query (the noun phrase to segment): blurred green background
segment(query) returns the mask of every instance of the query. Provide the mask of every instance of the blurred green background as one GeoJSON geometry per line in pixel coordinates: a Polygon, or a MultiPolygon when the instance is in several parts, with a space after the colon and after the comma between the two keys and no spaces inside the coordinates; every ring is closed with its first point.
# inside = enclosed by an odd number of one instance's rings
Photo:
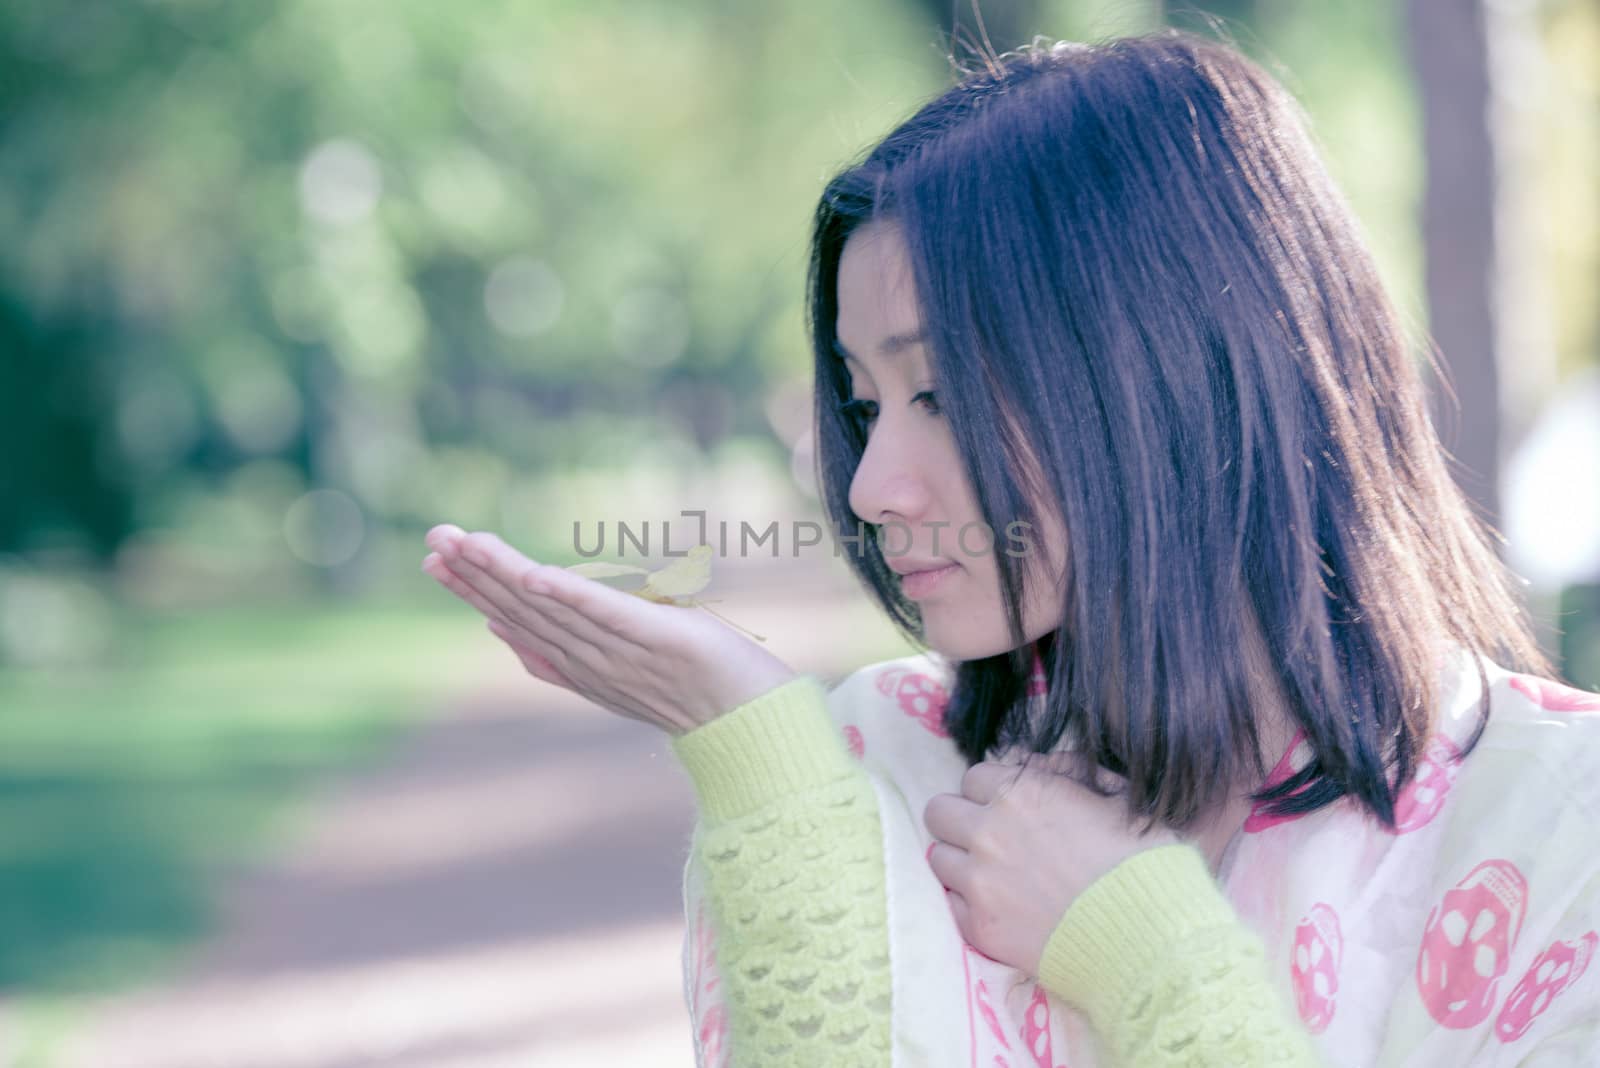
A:
{"type": "MultiPolygon", "coordinates": [[[[953,46],[950,4],[909,0],[791,4],[560,2],[80,0],[72,5],[9,4],[0,14],[0,990],[26,1011],[58,993],[135,985],[212,924],[206,891],[219,871],[270,850],[307,784],[378,759],[420,714],[473,680],[488,635],[419,571],[423,531],[439,521],[498,532],[536,558],[571,560],[572,521],[584,516],[673,516],[687,502],[777,501],[815,512],[808,472],[808,362],[801,303],[808,220],[824,178],[949,81],[948,53],[979,33],[967,4],[953,46]]],[[[1551,651],[1576,683],[1600,687],[1600,527],[1594,435],[1600,277],[1600,7],[1577,0],[1544,0],[1487,16],[1488,56],[1431,69],[1423,58],[1466,5],[1201,4],[1299,95],[1403,307],[1444,341],[1452,233],[1490,233],[1502,287],[1485,382],[1491,403],[1464,407],[1461,433],[1497,442],[1478,490],[1525,575],[1551,651]],[[1487,83],[1494,151],[1428,163],[1427,99],[1465,91],[1487,83]],[[1441,195],[1489,177],[1490,202],[1441,195]],[[1457,206],[1423,226],[1431,196],[1457,206]]],[[[1202,29],[1197,8],[1065,1],[985,5],[984,31],[1001,51],[1034,36],[1089,39],[1171,23],[1202,29]]],[[[1456,372],[1470,388],[1484,370],[1466,358],[1456,372]]]]}

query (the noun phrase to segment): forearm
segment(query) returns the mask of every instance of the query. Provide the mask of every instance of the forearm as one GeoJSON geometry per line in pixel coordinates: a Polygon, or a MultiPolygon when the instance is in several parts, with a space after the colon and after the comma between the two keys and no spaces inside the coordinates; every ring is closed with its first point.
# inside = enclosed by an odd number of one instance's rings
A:
{"type": "Polygon", "coordinates": [[[891,986],[882,831],[876,798],[866,774],[848,755],[827,712],[826,692],[816,679],[803,675],[672,741],[700,797],[701,819],[694,836],[695,860],[701,864],[718,945],[718,970],[725,982],[732,1064],[885,1066],[889,1063],[891,986]]]}
{"type": "Polygon", "coordinates": [[[1167,845],[1134,855],[1090,886],[1067,911],[1048,942],[1040,966],[1040,981],[1055,994],[1083,1009],[1117,1064],[1156,1068],[1183,1065],[1247,1064],[1310,1068],[1319,1064],[1312,1042],[1268,976],[1260,939],[1240,922],[1209,873],[1199,852],[1189,845],[1167,845]]]}

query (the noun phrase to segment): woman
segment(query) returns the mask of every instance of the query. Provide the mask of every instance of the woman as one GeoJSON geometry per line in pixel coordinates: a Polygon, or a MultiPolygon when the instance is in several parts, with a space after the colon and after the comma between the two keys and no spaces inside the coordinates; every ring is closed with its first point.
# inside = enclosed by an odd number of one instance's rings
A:
{"type": "Polygon", "coordinates": [[[1600,979],[1584,973],[1600,929],[1600,858],[1585,837],[1600,806],[1600,707],[1554,682],[1527,629],[1513,584],[1449,476],[1399,318],[1287,92],[1234,50],[1175,30],[1100,44],[1025,47],[959,80],[827,185],[816,214],[809,281],[820,482],[835,527],[897,537],[846,542],[851,563],[890,617],[931,652],[858,671],[831,692],[710,618],[640,601],[525,558],[490,534],[435,527],[425,568],[482,611],[532,674],[669,732],[702,804],[685,878],[687,991],[701,1064],[1574,1064],[1600,1061],[1600,979]]]}

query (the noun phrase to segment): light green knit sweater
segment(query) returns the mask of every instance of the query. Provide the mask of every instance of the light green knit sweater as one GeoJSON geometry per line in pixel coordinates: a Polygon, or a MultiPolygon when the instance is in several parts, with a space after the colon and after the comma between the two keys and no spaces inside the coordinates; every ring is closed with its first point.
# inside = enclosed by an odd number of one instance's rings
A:
{"type": "MultiPolygon", "coordinates": [[[[881,1068],[890,1064],[891,987],[884,859],[876,799],[865,771],[851,758],[831,722],[821,681],[803,674],[703,726],[672,739],[673,749],[694,782],[702,817],[695,836],[718,937],[719,972],[726,985],[731,1063],[741,1068],[794,1065],[881,1068]]],[[[1038,980],[1051,992],[1083,1011],[1118,1065],[1314,1066],[1318,1063],[1309,1039],[1268,979],[1260,941],[1235,915],[1193,845],[1165,845],[1136,854],[1096,881],[1069,907],[1045,947],[1038,980]]]]}

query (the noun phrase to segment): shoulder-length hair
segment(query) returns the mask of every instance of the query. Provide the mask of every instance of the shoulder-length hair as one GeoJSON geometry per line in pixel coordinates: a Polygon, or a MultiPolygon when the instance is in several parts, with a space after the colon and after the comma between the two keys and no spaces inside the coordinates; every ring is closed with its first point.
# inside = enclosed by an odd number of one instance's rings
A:
{"type": "MultiPolygon", "coordinates": [[[[1297,775],[1251,796],[1276,815],[1311,812],[1348,794],[1392,829],[1396,793],[1411,777],[1434,724],[1437,678],[1451,644],[1519,669],[1551,673],[1530,632],[1516,584],[1453,479],[1430,421],[1414,352],[1348,206],[1321,163],[1299,102],[1255,63],[1223,43],[1171,30],[1091,44],[1033,42],[964,75],[828,183],[815,213],[808,277],[808,327],[815,354],[818,485],[835,530],[867,531],[850,563],[897,626],[920,644],[921,618],[887,567],[873,527],[851,514],[847,492],[866,445],[864,430],[839,411],[850,382],[835,354],[838,264],[848,236],[868,221],[893,222],[904,236],[941,405],[990,530],[1039,521],[1034,505],[1050,508],[1067,533],[1068,573],[1059,629],[1033,645],[1022,637],[1018,560],[995,552],[1014,649],[957,665],[944,724],[970,764],[1005,744],[1048,753],[1066,738],[1127,780],[1129,812],[1183,828],[1230,789],[1265,775],[1252,702],[1261,698],[1246,649],[1260,642],[1314,756],[1297,775]],[[1036,652],[1049,677],[1043,716],[1027,717],[1021,697],[1036,652]]],[[[1489,721],[1488,686],[1481,662],[1482,712],[1467,753],[1489,721]]]]}

